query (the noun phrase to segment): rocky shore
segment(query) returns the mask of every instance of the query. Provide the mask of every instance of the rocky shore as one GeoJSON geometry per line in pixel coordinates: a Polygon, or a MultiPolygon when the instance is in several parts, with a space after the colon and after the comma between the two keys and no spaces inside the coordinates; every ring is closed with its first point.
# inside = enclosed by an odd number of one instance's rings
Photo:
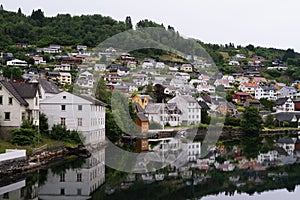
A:
{"type": "Polygon", "coordinates": [[[18,173],[24,172],[35,169],[47,164],[52,161],[58,159],[62,158],[66,156],[74,155],[84,157],[89,157],[90,153],[83,147],[85,146],[71,147],[59,146],[57,147],[49,148],[29,156],[25,159],[21,160],[14,160],[5,162],[0,164],[0,177],[3,176],[18,173]]]}

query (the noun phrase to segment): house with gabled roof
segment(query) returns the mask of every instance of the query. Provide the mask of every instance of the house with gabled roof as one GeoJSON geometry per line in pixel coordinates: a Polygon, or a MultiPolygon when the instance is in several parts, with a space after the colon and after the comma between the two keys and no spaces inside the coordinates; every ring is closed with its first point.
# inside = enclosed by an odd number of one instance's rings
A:
{"type": "Polygon", "coordinates": [[[56,94],[60,93],[59,87],[53,82],[55,81],[44,79],[38,79],[39,87],[40,96],[40,100],[42,100],[50,97],[56,94]]]}
{"type": "Polygon", "coordinates": [[[90,96],[84,95],[76,95],[71,93],[65,92],[61,92],[40,102],[40,108],[41,112],[45,114],[48,119],[49,129],[51,130],[54,125],[59,124],[66,127],[69,130],[73,130],[77,131],[82,135],[84,139],[83,143],[86,145],[91,145],[93,146],[105,141],[105,108],[106,104],[90,96]]]}
{"type": "Polygon", "coordinates": [[[255,93],[255,99],[258,99],[265,98],[269,100],[276,100],[277,98],[277,89],[272,85],[270,86],[258,86],[260,87],[256,88],[255,93]]]}
{"type": "Polygon", "coordinates": [[[297,96],[297,91],[295,87],[291,86],[285,86],[281,88],[278,92],[278,96],[281,97],[287,97],[296,98],[297,96]]]}
{"type": "Polygon", "coordinates": [[[175,103],[180,111],[182,112],[182,124],[185,125],[199,124],[201,121],[201,108],[197,101],[192,96],[188,95],[183,95],[177,94],[175,97],[168,101],[168,105],[170,103],[175,103]]]}
{"type": "Polygon", "coordinates": [[[249,93],[243,92],[235,92],[233,95],[233,100],[237,103],[243,103],[247,100],[252,99],[252,97],[249,93]]]}
{"type": "Polygon", "coordinates": [[[276,101],[274,107],[275,105],[276,112],[288,112],[295,111],[295,104],[291,98],[289,97],[284,97],[282,98],[278,98],[276,101]]]}
{"type": "Polygon", "coordinates": [[[39,125],[39,92],[37,83],[18,83],[12,82],[0,81],[0,126],[5,127],[20,127],[25,119],[28,119],[32,121],[34,125],[39,125]]]}
{"type": "Polygon", "coordinates": [[[254,83],[250,83],[244,82],[246,83],[239,84],[241,85],[237,88],[243,92],[250,93],[250,94],[254,94],[256,89],[259,85],[260,84],[254,83]]]}
{"type": "Polygon", "coordinates": [[[171,126],[180,126],[182,123],[182,113],[180,109],[178,107],[176,103],[151,103],[153,104],[148,104],[145,110],[145,114],[148,118],[150,122],[153,121],[158,123],[162,125],[163,126],[167,124],[168,124],[171,126]]]}
{"type": "Polygon", "coordinates": [[[133,97],[132,97],[131,101],[133,102],[131,103],[137,103],[144,109],[145,109],[147,105],[153,103],[154,101],[150,95],[137,95],[133,97]]]}

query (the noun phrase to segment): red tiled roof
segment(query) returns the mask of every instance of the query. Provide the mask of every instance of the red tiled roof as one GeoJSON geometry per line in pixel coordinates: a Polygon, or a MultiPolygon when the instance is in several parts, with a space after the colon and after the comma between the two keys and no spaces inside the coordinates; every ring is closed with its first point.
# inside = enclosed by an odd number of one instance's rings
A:
{"type": "Polygon", "coordinates": [[[246,87],[258,87],[259,85],[255,83],[244,83],[242,84],[246,87]]]}

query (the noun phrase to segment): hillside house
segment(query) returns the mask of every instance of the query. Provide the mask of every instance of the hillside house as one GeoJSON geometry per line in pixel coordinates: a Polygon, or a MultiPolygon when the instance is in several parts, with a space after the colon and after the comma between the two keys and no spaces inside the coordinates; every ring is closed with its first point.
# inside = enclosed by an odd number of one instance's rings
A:
{"type": "Polygon", "coordinates": [[[31,120],[34,125],[39,125],[39,96],[40,96],[37,83],[18,83],[12,82],[0,81],[0,126],[5,127],[20,127],[23,121],[27,119],[31,120]]]}

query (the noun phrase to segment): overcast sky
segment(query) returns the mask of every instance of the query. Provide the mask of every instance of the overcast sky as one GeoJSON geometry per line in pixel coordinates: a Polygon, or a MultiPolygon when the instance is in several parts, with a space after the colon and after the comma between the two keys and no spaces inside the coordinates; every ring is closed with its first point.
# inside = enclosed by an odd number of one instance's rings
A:
{"type": "Polygon", "coordinates": [[[249,1],[241,0],[187,0],[183,1],[167,0],[151,0],[147,1],[139,0],[0,0],[0,4],[3,4],[5,10],[17,11],[19,6],[26,15],[30,15],[33,9],[41,8],[46,16],[55,16],[59,13],[70,13],[71,15],[92,14],[101,14],[106,16],[110,16],[115,19],[124,21],[127,15],[131,17],[134,24],[140,20],[145,19],[149,19],[159,23],[163,23],[165,26],[170,25],[180,32],[183,36],[196,38],[206,42],[221,44],[232,42],[237,45],[240,44],[244,46],[248,44],[254,44],[255,46],[274,47],[283,49],[292,48],[300,52],[300,14],[299,10],[300,6],[300,1],[296,0],[253,0],[249,1]]]}

